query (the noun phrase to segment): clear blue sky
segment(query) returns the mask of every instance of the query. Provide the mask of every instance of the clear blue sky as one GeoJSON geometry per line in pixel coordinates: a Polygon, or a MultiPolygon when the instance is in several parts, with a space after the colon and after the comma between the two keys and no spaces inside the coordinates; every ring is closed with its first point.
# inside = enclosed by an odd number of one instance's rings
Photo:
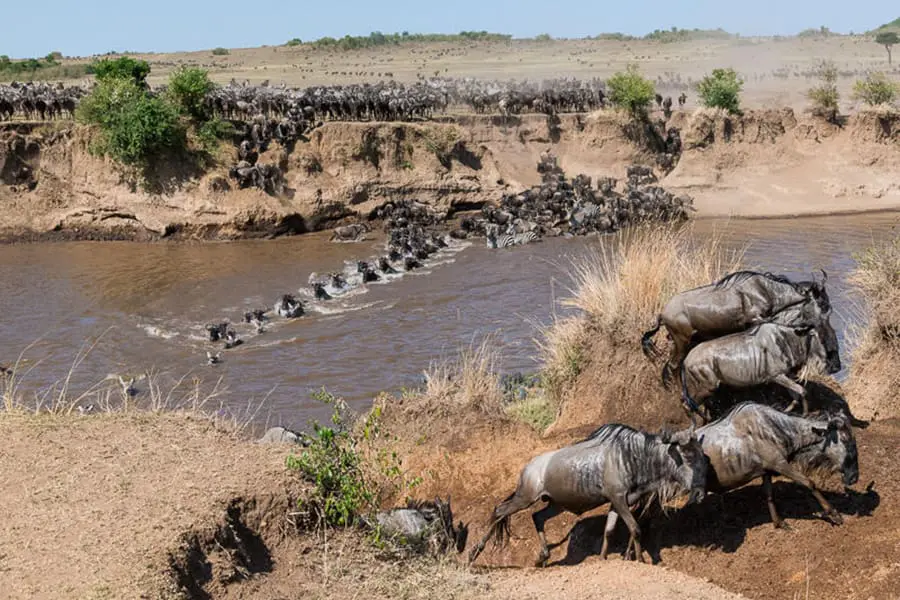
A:
{"type": "Polygon", "coordinates": [[[838,32],[865,31],[900,16],[900,3],[895,0],[860,0],[853,2],[833,0],[519,0],[323,0],[265,1],[229,0],[55,0],[27,1],[3,0],[0,15],[0,53],[16,57],[42,56],[56,49],[71,57],[115,51],[161,52],[280,44],[296,36],[305,41],[323,36],[362,35],[372,31],[455,32],[462,30],[488,30],[523,37],[546,32],[557,37],[580,37],[615,31],[640,35],[657,28],[721,28],[744,35],[791,34],[808,27],[824,25],[838,32]]]}

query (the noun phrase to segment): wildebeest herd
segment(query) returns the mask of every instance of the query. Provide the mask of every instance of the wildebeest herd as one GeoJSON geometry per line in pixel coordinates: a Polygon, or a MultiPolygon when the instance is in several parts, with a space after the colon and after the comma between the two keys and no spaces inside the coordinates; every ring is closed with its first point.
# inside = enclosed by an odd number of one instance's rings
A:
{"type": "Polygon", "coordinates": [[[522,470],[516,490],[493,510],[485,537],[470,551],[470,562],[476,559],[493,536],[500,544],[509,537],[509,516],[542,501],[547,505],[532,516],[542,546],[536,563],[543,566],[550,556],[543,528],[547,520],[567,510],[577,515],[610,503],[600,556],[607,557],[610,536],[620,516],[631,533],[625,554],[643,561],[641,529],[634,511],[655,502],[663,504],[687,492],[688,503],[702,501],[707,492],[724,493],[761,477],[769,514],[775,527],[788,527],[777,510],[772,494],[772,476],[782,476],[810,489],[829,522],[839,526],[844,520],[817,488],[813,478],[840,473],[845,488],[854,485],[859,479],[858,456],[852,426],[864,427],[868,424],[853,417],[847,405],[831,406],[810,414],[804,400],[802,414],[793,414],[797,398],[782,411],[766,403],[761,390],[758,402],[744,401],[713,416],[697,404],[720,387],[751,388],[774,381],[805,400],[804,386],[793,379],[814,362],[831,374],[840,369],[837,339],[830,322],[831,306],[826,289],[826,279],[797,282],[769,273],[742,271],[729,275],[712,284],[677,294],[665,305],[654,328],[643,335],[641,342],[647,356],[659,356],[651,338],[664,325],[674,344],[663,371],[664,386],[676,375],[682,380],[682,399],[693,422],[699,414],[707,424],[674,433],[651,434],[620,424],[606,424],[578,443],[534,457],[522,470]]]}
{"type": "MultiPolygon", "coordinates": [[[[239,83],[233,80],[228,84],[216,87],[206,95],[205,103],[211,112],[224,119],[247,122],[260,115],[273,119],[320,121],[407,121],[429,119],[444,113],[451,107],[465,108],[479,114],[515,115],[524,113],[553,114],[592,111],[605,106],[607,100],[605,82],[596,78],[585,80],[562,78],[540,81],[492,81],[435,77],[407,84],[392,81],[371,83],[290,88],[285,85],[239,83]]],[[[19,116],[26,119],[51,119],[73,116],[79,100],[91,91],[91,86],[54,84],[42,82],[14,83],[0,86],[0,121],[19,116]]],[[[664,101],[661,96],[656,104],[671,106],[671,97],[664,101]]],[[[150,93],[163,94],[166,86],[157,86],[150,93]]]]}
{"type": "MultiPolygon", "coordinates": [[[[582,175],[568,179],[552,153],[542,153],[537,167],[542,176],[541,184],[525,191],[503,197],[498,206],[486,203],[480,211],[459,216],[415,200],[388,201],[368,214],[368,220],[340,226],[334,230],[331,240],[337,242],[360,242],[372,229],[371,222],[380,221],[387,236],[385,254],[358,261],[347,269],[322,276],[313,273],[308,281],[307,300],[288,293],[279,297],[272,308],[258,308],[243,314],[243,322],[252,326],[256,334],[264,333],[270,312],[285,320],[304,316],[309,302],[328,302],[351,291],[358,286],[394,278],[423,267],[428,259],[460,240],[483,237],[490,248],[501,248],[533,242],[545,237],[584,235],[615,232],[626,226],[651,221],[678,221],[686,219],[692,204],[690,196],[675,196],[658,185],[651,168],[639,165],[628,166],[624,193],[617,191],[618,182],[612,178],[603,178],[595,190],[589,177],[582,175]]],[[[220,321],[205,325],[210,343],[224,342],[226,350],[242,344],[230,322],[220,321]]],[[[220,355],[208,352],[209,364],[218,364],[220,355]]],[[[256,146],[247,145],[249,153],[256,146]]]]}

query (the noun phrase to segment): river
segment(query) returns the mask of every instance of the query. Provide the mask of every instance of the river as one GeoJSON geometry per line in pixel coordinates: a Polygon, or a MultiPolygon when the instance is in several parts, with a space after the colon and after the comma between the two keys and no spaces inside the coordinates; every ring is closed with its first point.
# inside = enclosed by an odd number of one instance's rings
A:
{"type": "MultiPolygon", "coordinates": [[[[328,302],[313,303],[308,315],[293,321],[276,320],[259,336],[239,320],[246,309],[271,305],[282,293],[307,293],[309,274],[339,270],[347,262],[377,254],[384,240],[377,239],[357,244],[332,244],[324,233],[275,240],[220,243],[60,243],[12,245],[0,247],[0,309],[3,315],[4,348],[0,362],[10,364],[26,346],[22,389],[38,393],[65,377],[80,349],[93,348],[72,375],[73,389],[82,389],[112,374],[135,374],[153,367],[165,379],[202,377],[208,387],[220,377],[227,392],[220,398],[235,412],[253,405],[257,420],[301,427],[310,418],[321,418],[325,412],[309,395],[321,386],[361,408],[380,391],[417,385],[431,361],[449,356],[487,333],[495,333],[502,350],[504,371],[535,370],[535,327],[548,321],[568,292],[570,263],[608,238],[552,239],[512,250],[488,250],[479,240],[448,250],[424,270],[384,283],[367,285],[328,302]],[[222,354],[221,365],[207,366],[205,323],[230,318],[245,343],[222,354]]],[[[850,324],[859,319],[860,307],[845,281],[854,264],[852,254],[897,232],[898,214],[868,215],[776,220],[698,220],[694,225],[695,236],[721,231],[729,247],[748,246],[744,264],[793,277],[808,278],[813,269],[825,268],[836,315],[832,321],[844,342],[850,324]]],[[[842,356],[848,360],[847,343],[842,343],[842,356]]],[[[146,380],[136,384],[146,396],[146,380]]]]}

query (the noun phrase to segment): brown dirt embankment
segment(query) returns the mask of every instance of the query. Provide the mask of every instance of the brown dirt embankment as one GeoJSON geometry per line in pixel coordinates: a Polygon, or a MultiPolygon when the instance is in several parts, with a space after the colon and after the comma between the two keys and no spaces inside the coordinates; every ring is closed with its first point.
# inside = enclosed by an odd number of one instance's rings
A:
{"type": "Polygon", "coordinates": [[[79,416],[39,415],[0,412],[2,509],[4,516],[0,530],[0,581],[5,599],[199,598],[359,598],[532,598],[547,590],[564,589],[581,598],[604,600],[641,598],[730,600],[737,598],[708,583],[684,575],[645,566],[587,565],[562,572],[471,573],[453,558],[443,561],[385,561],[362,534],[352,531],[330,531],[325,538],[301,532],[295,527],[296,499],[303,491],[285,467],[286,445],[260,445],[240,439],[207,420],[186,414],[116,413],[79,416]]]}
{"type": "MultiPolygon", "coordinates": [[[[235,238],[297,233],[326,226],[342,216],[364,216],[389,199],[416,198],[441,208],[478,206],[539,182],[535,167],[541,152],[551,147],[566,173],[623,177],[626,164],[637,163],[655,164],[654,154],[625,134],[623,117],[609,110],[586,115],[561,115],[557,124],[538,114],[518,117],[474,116],[420,123],[325,123],[289,150],[274,143],[259,161],[278,165],[284,176],[284,192],[274,197],[254,189],[238,190],[227,175],[227,167],[236,162],[236,149],[224,147],[215,167],[200,170],[176,159],[156,166],[148,186],[135,185],[108,161],[90,155],[88,132],[70,124],[2,124],[0,137],[0,239],[82,239],[235,238]]],[[[785,109],[749,111],[739,117],[708,111],[676,113],[667,126],[680,128],[685,147],[676,168],[662,180],[665,187],[694,194],[699,216],[781,216],[900,208],[900,114],[869,111],[854,115],[841,127],[785,109]]]]}

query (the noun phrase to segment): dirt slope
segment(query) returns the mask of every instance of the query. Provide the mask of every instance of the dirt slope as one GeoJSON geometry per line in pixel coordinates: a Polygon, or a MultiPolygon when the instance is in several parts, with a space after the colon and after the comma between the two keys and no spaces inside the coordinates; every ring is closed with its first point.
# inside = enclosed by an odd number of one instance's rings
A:
{"type": "Polygon", "coordinates": [[[285,517],[290,493],[284,475],[284,450],[237,441],[204,421],[177,415],[101,415],[81,417],[21,416],[0,413],[0,488],[0,509],[4,516],[0,528],[0,594],[5,598],[123,598],[158,597],[175,589],[173,567],[186,556],[184,549],[197,548],[231,518],[233,526],[250,521],[259,534],[276,540],[285,517]]]}
{"type": "MultiPolygon", "coordinates": [[[[285,192],[276,198],[257,190],[237,190],[227,176],[227,168],[236,161],[234,148],[224,152],[219,166],[203,172],[177,161],[157,166],[149,189],[127,184],[115,166],[88,153],[88,132],[69,125],[4,124],[0,137],[0,238],[157,238],[167,236],[235,238],[305,231],[322,225],[324,218],[354,214],[363,216],[389,199],[414,198],[445,208],[456,205],[476,206],[538,182],[535,166],[542,151],[552,149],[566,173],[624,178],[625,166],[634,162],[654,164],[653,156],[623,133],[623,118],[610,110],[586,115],[561,115],[557,131],[540,114],[517,117],[462,116],[440,123],[325,123],[290,152],[274,143],[259,161],[278,165],[285,177],[285,192]]],[[[785,109],[748,111],[741,118],[708,111],[675,113],[669,125],[681,130],[685,148],[677,167],[662,182],[664,186],[694,195],[698,216],[776,216],[900,208],[900,114],[889,111],[858,113],[841,128],[785,109]]]]}

